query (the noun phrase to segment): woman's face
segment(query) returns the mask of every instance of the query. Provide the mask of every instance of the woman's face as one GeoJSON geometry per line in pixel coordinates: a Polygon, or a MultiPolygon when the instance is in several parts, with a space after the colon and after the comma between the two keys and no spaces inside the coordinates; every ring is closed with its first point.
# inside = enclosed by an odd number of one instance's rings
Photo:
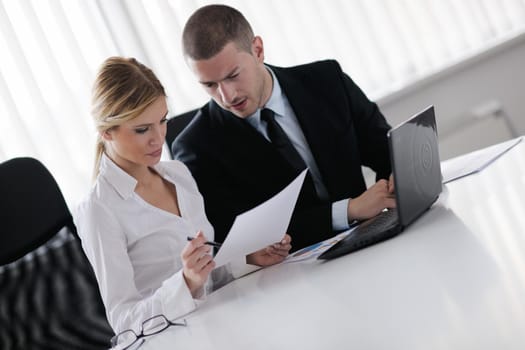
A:
{"type": "Polygon", "coordinates": [[[105,132],[102,135],[106,145],[106,151],[109,157],[122,168],[128,172],[138,167],[145,166],[149,167],[157,164],[160,160],[166,133],[167,109],[166,97],[162,96],[158,98],[137,117],[105,132]]]}

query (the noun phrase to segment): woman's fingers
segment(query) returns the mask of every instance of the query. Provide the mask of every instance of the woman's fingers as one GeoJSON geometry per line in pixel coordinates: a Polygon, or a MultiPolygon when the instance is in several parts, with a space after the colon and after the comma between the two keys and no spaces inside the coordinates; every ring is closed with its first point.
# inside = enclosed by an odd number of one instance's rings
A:
{"type": "Polygon", "coordinates": [[[189,241],[183,249],[181,253],[181,257],[184,259],[189,258],[192,253],[197,249],[201,247],[205,244],[206,240],[206,238],[202,232],[203,231],[198,231],[194,238],[193,239],[189,241]]]}
{"type": "Polygon", "coordinates": [[[213,257],[209,254],[206,253],[198,258],[197,259],[194,264],[192,268],[198,273],[208,265],[213,259],[213,257]]]}
{"type": "Polygon", "coordinates": [[[207,240],[203,233],[199,231],[192,240],[187,243],[181,254],[181,256],[184,265],[187,270],[192,273],[201,274],[201,270],[211,270],[213,267],[208,266],[213,259],[212,255],[210,254],[211,250],[211,246],[204,244],[207,240]]]}
{"type": "Polygon", "coordinates": [[[197,268],[201,267],[205,265],[204,262],[206,260],[212,259],[212,257],[210,253],[211,249],[211,247],[207,245],[204,245],[200,247],[195,249],[186,259],[186,265],[190,268],[197,268]]]}

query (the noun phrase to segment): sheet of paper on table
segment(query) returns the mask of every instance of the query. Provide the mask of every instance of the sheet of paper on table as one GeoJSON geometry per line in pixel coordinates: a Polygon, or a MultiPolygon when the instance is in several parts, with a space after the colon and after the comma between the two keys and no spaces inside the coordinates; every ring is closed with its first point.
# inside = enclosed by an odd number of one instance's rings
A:
{"type": "Polygon", "coordinates": [[[479,172],[521,141],[522,137],[519,137],[514,139],[463,155],[444,161],[441,164],[444,184],[451,181],[479,172]]]}

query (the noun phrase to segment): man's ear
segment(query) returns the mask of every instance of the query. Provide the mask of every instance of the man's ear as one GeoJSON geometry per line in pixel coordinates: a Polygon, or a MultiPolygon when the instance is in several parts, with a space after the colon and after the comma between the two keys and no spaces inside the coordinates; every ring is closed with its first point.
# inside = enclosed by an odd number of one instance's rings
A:
{"type": "Polygon", "coordinates": [[[252,42],[252,52],[254,56],[260,62],[264,62],[264,48],[262,38],[259,36],[255,36],[252,42]]]}

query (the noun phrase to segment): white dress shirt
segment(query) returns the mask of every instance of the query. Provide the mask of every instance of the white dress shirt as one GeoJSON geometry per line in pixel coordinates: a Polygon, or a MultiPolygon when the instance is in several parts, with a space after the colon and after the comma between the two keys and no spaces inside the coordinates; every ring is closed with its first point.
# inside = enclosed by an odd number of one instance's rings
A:
{"type": "MultiPolygon", "coordinates": [[[[105,307],[108,320],[113,329],[117,333],[129,328],[137,330],[142,321],[157,314],[163,314],[169,319],[175,319],[195,309],[199,301],[193,298],[185,282],[182,271],[181,251],[187,243],[187,236],[193,236],[201,229],[208,240],[214,240],[214,231],[205,214],[203,199],[187,167],[180,161],[159,162],[154,168],[159,175],[175,185],[181,217],[158,208],[146,202],[134,191],[137,184],[136,180],[120,168],[106,156],[102,155],[99,175],[89,194],[77,208],[74,217],[83,248],[94,270],[105,307]]],[[[233,272],[234,277],[253,270],[252,266],[240,261],[233,272]]],[[[207,290],[211,290],[209,284],[197,298],[203,299],[207,290]]]]}

